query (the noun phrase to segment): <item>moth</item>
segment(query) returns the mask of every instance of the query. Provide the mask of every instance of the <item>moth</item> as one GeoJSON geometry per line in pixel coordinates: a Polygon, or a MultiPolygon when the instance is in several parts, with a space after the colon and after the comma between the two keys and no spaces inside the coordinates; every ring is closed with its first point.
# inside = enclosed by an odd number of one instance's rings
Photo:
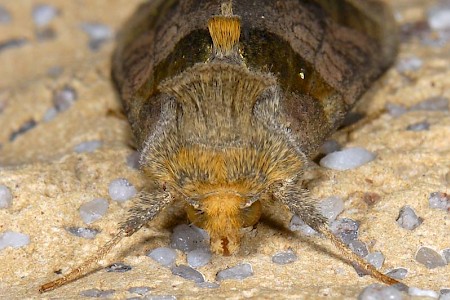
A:
{"type": "Polygon", "coordinates": [[[124,27],[114,54],[112,73],[141,154],[140,163],[147,185],[113,238],[86,262],[63,277],[41,286],[40,291],[45,292],[81,277],[122,239],[132,235],[175,201],[183,201],[190,222],[205,229],[210,235],[212,252],[229,256],[239,249],[242,228],[255,225],[259,219],[265,202],[274,200],[302,218],[304,222],[330,240],[347,260],[356,263],[369,274],[386,284],[397,284],[396,280],[384,275],[354,253],[330,231],[326,219],[316,207],[316,203],[302,183],[303,175],[321,144],[341,123],[346,114],[369,87],[393,62],[397,50],[395,22],[389,9],[379,1],[337,0],[234,0],[154,0],[142,4],[124,27]]]}

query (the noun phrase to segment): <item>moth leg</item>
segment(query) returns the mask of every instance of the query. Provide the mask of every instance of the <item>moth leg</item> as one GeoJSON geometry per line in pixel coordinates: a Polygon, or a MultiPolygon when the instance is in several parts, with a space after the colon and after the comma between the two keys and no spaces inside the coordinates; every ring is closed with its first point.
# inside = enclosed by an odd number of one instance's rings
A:
{"type": "Polygon", "coordinates": [[[296,214],[308,225],[318,232],[322,233],[327,238],[331,241],[346,259],[351,262],[354,262],[368,274],[374,278],[386,284],[390,285],[397,284],[404,285],[398,281],[382,273],[362,258],[353,252],[350,248],[331,232],[326,217],[322,215],[316,206],[315,201],[309,196],[309,191],[292,182],[286,182],[280,186],[277,190],[273,191],[274,197],[289,207],[292,213],[296,214]]]}
{"type": "Polygon", "coordinates": [[[123,223],[121,223],[118,231],[111,240],[104,245],[92,256],[76,268],[72,270],[67,274],[56,280],[46,283],[39,288],[40,293],[50,291],[84,276],[94,263],[99,261],[116,245],[125,237],[131,236],[143,226],[154,218],[163,209],[172,202],[172,196],[167,192],[160,192],[156,193],[140,193],[138,197],[139,201],[137,205],[129,210],[129,218],[123,223]]]}

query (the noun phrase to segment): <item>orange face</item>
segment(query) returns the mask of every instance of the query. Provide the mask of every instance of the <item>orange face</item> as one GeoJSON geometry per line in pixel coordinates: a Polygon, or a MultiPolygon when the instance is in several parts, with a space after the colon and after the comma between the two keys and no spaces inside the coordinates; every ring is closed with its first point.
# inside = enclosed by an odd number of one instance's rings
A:
{"type": "Polygon", "coordinates": [[[198,210],[189,204],[186,210],[189,220],[194,224],[204,229],[209,233],[211,240],[211,249],[213,252],[225,255],[229,255],[235,252],[239,249],[241,234],[241,228],[252,226],[257,223],[261,215],[261,205],[260,201],[256,201],[248,205],[243,197],[234,193],[221,192],[216,194],[211,195],[204,198],[200,201],[201,205],[198,210]]]}

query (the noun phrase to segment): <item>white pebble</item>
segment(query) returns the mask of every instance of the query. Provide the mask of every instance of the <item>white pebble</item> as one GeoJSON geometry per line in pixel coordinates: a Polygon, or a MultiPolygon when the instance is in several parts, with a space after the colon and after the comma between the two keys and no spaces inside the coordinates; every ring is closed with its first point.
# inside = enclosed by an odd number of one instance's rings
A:
{"type": "Polygon", "coordinates": [[[445,248],[442,252],[442,255],[449,265],[450,263],[450,248],[446,249],[445,248]]]}
{"type": "Polygon", "coordinates": [[[205,281],[203,275],[198,271],[189,266],[183,265],[178,265],[180,266],[175,266],[171,268],[172,275],[176,275],[181,277],[185,279],[193,281],[197,283],[201,283],[205,281]]]}
{"type": "Polygon", "coordinates": [[[205,248],[209,249],[209,241],[207,236],[197,227],[193,226],[189,226],[185,224],[182,224],[175,227],[173,233],[171,237],[171,247],[185,252],[193,251],[193,250],[201,248],[205,248]]]}
{"type": "Polygon", "coordinates": [[[446,4],[448,5],[439,5],[431,8],[428,13],[428,22],[430,27],[435,30],[443,30],[450,29],[450,5],[446,4]]]}
{"type": "Polygon", "coordinates": [[[342,218],[331,222],[330,228],[333,233],[339,237],[340,237],[343,242],[347,245],[358,237],[359,223],[351,219],[347,218],[342,218]]]}
{"type": "Polygon", "coordinates": [[[8,187],[4,185],[0,185],[0,209],[9,208],[7,207],[11,206],[13,198],[11,193],[8,187]]]}
{"type": "Polygon", "coordinates": [[[102,145],[102,142],[100,141],[95,140],[93,141],[83,142],[77,145],[73,148],[76,153],[81,153],[86,152],[90,153],[95,151],[97,149],[102,145]]]}
{"type": "Polygon", "coordinates": [[[0,24],[6,24],[10,23],[12,19],[11,15],[7,9],[0,5],[0,24]]]}
{"type": "Polygon", "coordinates": [[[276,264],[282,265],[289,264],[294,262],[298,259],[296,254],[290,249],[286,251],[277,252],[275,255],[272,256],[272,262],[276,264]]]}
{"type": "Polygon", "coordinates": [[[409,287],[408,289],[408,293],[410,296],[423,297],[428,297],[432,298],[437,299],[439,298],[439,294],[436,292],[432,290],[425,290],[414,287],[409,287]]]}
{"type": "Polygon", "coordinates": [[[204,266],[210,262],[211,258],[211,253],[208,249],[204,248],[200,248],[191,251],[187,253],[187,261],[190,266],[194,268],[196,268],[204,266]]]}
{"type": "Polygon", "coordinates": [[[109,205],[107,200],[100,198],[99,198],[88,202],[81,205],[79,209],[79,213],[81,218],[86,224],[90,224],[103,217],[108,209],[109,205]]]}
{"type": "Polygon", "coordinates": [[[399,214],[396,220],[397,224],[401,227],[408,230],[413,230],[419,226],[423,221],[422,219],[417,216],[415,212],[412,208],[408,206],[403,206],[400,210],[399,214]]]}
{"type": "Polygon", "coordinates": [[[144,298],[146,300],[176,300],[177,298],[175,296],[171,295],[149,295],[144,298]]]}
{"type": "Polygon", "coordinates": [[[334,221],[339,214],[344,210],[344,203],[343,201],[340,197],[334,196],[325,199],[321,201],[318,205],[322,214],[323,215],[328,218],[329,223],[330,222],[334,221]]]}
{"type": "Polygon", "coordinates": [[[444,266],[447,264],[446,260],[437,252],[434,250],[428,247],[422,246],[424,247],[420,247],[415,256],[416,261],[424,265],[428,268],[431,269],[444,266]]]}
{"type": "Polygon", "coordinates": [[[67,227],[66,230],[70,233],[76,236],[88,239],[94,239],[96,236],[100,231],[96,229],[91,228],[75,227],[67,227]]]}
{"type": "Polygon", "coordinates": [[[137,192],[136,188],[126,179],[124,178],[119,178],[117,179],[112,181],[109,185],[109,194],[112,200],[120,202],[124,202],[135,196],[137,192]]]}
{"type": "Polygon", "coordinates": [[[174,265],[175,261],[176,261],[177,255],[176,251],[170,248],[162,247],[153,250],[146,255],[148,256],[163,266],[169,267],[173,265],[174,265]]]}
{"type": "Polygon", "coordinates": [[[83,31],[84,31],[88,34],[91,39],[98,40],[103,40],[111,38],[113,34],[112,30],[107,26],[103,24],[97,23],[84,23],[80,25],[83,31]]]}
{"type": "Polygon", "coordinates": [[[58,112],[56,108],[54,107],[52,107],[48,109],[47,110],[44,114],[43,118],[41,119],[45,122],[49,122],[55,118],[57,116],[58,112]]]}
{"type": "Polygon", "coordinates": [[[392,300],[400,300],[404,299],[403,295],[400,291],[395,288],[391,286],[385,286],[378,284],[372,284],[367,287],[359,294],[358,299],[359,300],[383,300],[387,299],[392,300]]]}
{"type": "Polygon", "coordinates": [[[324,142],[320,148],[320,152],[323,154],[328,154],[337,151],[341,150],[341,146],[340,145],[337,141],[333,140],[328,140],[324,142]]]}
{"type": "Polygon", "coordinates": [[[132,153],[128,155],[126,159],[126,164],[127,162],[128,167],[135,169],[139,169],[140,165],[139,160],[140,162],[140,156],[139,152],[135,151],[132,152],[132,153]]]}
{"type": "Polygon", "coordinates": [[[429,204],[430,208],[436,209],[440,209],[445,210],[445,211],[450,210],[450,196],[444,193],[438,192],[434,192],[430,194],[429,199],[429,204]]]}
{"type": "Polygon", "coordinates": [[[450,289],[445,289],[445,288],[440,290],[440,295],[439,300],[450,300],[450,289]]]}
{"type": "Polygon", "coordinates": [[[409,109],[412,111],[422,110],[429,111],[448,111],[449,109],[449,99],[445,97],[439,96],[435,96],[426,99],[414,105],[409,109]]]}
{"type": "Polygon", "coordinates": [[[366,261],[370,263],[372,265],[378,270],[381,269],[385,259],[384,255],[380,252],[377,251],[377,252],[370,253],[365,257],[366,261]]]}
{"type": "Polygon", "coordinates": [[[349,243],[349,248],[360,257],[366,257],[368,254],[368,250],[366,244],[358,240],[354,240],[349,243]]]}
{"type": "Polygon", "coordinates": [[[221,286],[218,283],[214,282],[210,282],[204,281],[206,282],[197,283],[196,285],[201,288],[214,289],[218,288],[221,286]]]}
{"type": "Polygon", "coordinates": [[[403,106],[391,103],[387,103],[385,106],[385,108],[391,116],[396,117],[398,117],[406,113],[407,111],[407,109],[403,106]]]}
{"type": "Polygon", "coordinates": [[[17,248],[25,246],[29,244],[30,243],[30,239],[29,235],[16,232],[7,230],[1,234],[0,235],[0,250],[1,250],[7,247],[17,248]]]}
{"type": "Polygon", "coordinates": [[[392,270],[386,273],[386,275],[392,278],[400,280],[405,279],[408,272],[408,270],[400,267],[392,270]]]}
{"type": "Polygon", "coordinates": [[[146,286],[139,286],[137,287],[132,287],[128,289],[128,292],[141,295],[145,295],[146,294],[150,291],[151,291],[151,288],[146,286]]]}
{"type": "Polygon", "coordinates": [[[60,91],[59,89],[53,96],[52,100],[56,110],[59,112],[62,112],[67,110],[74,104],[77,99],[77,94],[76,90],[72,87],[68,86],[63,87],[60,91]]]}
{"type": "Polygon", "coordinates": [[[216,280],[221,281],[221,280],[234,279],[242,280],[253,275],[253,271],[251,265],[247,263],[244,263],[219,271],[216,276],[216,280]]]}
{"type": "Polygon", "coordinates": [[[92,289],[90,289],[82,291],[79,293],[80,295],[85,297],[100,298],[107,298],[112,297],[115,292],[115,290],[102,290],[94,288],[92,289]]]}
{"type": "Polygon", "coordinates": [[[419,70],[422,66],[423,65],[423,61],[417,57],[410,57],[406,58],[400,59],[396,66],[397,71],[401,73],[404,73],[410,71],[415,71],[419,70]]]}
{"type": "Polygon", "coordinates": [[[308,236],[317,235],[318,233],[304,222],[298,215],[293,215],[293,216],[290,221],[289,228],[292,231],[299,231],[304,235],[308,236]]]}
{"type": "Polygon", "coordinates": [[[320,165],[327,168],[337,170],[347,170],[356,168],[369,162],[375,159],[376,155],[374,153],[370,152],[363,148],[359,147],[352,147],[354,148],[349,148],[339,151],[334,152],[327,155],[320,160],[320,165]]]}
{"type": "Polygon", "coordinates": [[[39,4],[34,7],[33,6],[32,14],[33,20],[36,25],[41,27],[46,25],[51,22],[52,19],[57,16],[58,12],[58,10],[54,7],[50,5],[39,4]]]}

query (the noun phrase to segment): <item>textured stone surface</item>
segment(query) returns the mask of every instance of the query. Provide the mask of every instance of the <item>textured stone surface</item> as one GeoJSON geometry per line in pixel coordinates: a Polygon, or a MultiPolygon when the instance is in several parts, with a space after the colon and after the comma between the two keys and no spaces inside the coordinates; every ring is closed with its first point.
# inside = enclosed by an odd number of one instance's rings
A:
{"type": "MultiPolygon", "coordinates": [[[[30,235],[30,245],[16,249],[9,247],[0,251],[0,298],[39,299],[38,286],[77,265],[111,238],[132,202],[118,203],[108,198],[108,183],[117,178],[127,178],[139,189],[145,184],[138,171],[127,166],[126,159],[130,152],[130,128],[120,116],[120,106],[110,80],[110,59],[114,44],[112,40],[104,40],[96,52],[90,49],[88,36],[79,26],[84,23],[104,24],[116,32],[126,17],[130,15],[140,0],[22,1],[0,0],[0,5],[11,13],[11,22],[0,26],[1,43],[15,39],[23,39],[28,42],[0,51],[0,185],[7,185],[14,197],[12,208],[0,210],[0,231],[12,230],[30,235]],[[93,240],[81,239],[65,231],[66,227],[84,225],[77,212],[80,205],[96,198],[104,198],[111,202],[108,211],[94,226],[102,231],[93,240]],[[56,38],[40,42],[36,39],[31,14],[32,8],[39,4],[53,5],[60,13],[48,24],[56,32],[56,38]],[[77,98],[70,107],[47,122],[42,122],[45,114],[53,105],[53,94],[67,86],[76,90],[77,98]],[[102,147],[91,153],[74,153],[73,148],[78,144],[94,140],[102,140],[102,147]],[[35,120],[37,125],[10,142],[9,136],[29,120],[35,120]]],[[[435,291],[448,286],[449,265],[431,270],[415,261],[414,254],[421,245],[430,245],[439,250],[448,248],[449,212],[428,208],[428,195],[435,191],[449,192],[450,120],[448,110],[410,110],[414,105],[433,97],[450,98],[450,44],[437,45],[424,38],[433,35],[410,26],[398,59],[416,57],[424,62],[419,69],[399,73],[394,67],[369,91],[357,109],[371,119],[358,125],[350,132],[338,132],[332,138],[345,148],[359,146],[377,154],[375,160],[359,168],[343,172],[320,168],[320,175],[308,183],[313,197],[321,199],[337,194],[345,201],[345,209],[340,217],[360,221],[359,239],[368,245],[371,251],[381,251],[386,259],[381,271],[401,266],[410,271],[404,282],[411,286],[435,291]],[[395,221],[399,209],[408,204],[425,220],[422,225],[410,232],[398,227],[395,221]],[[388,102],[408,109],[405,113],[394,118],[384,108],[388,102]],[[429,130],[416,132],[404,130],[409,125],[426,120],[431,124],[429,130]],[[379,193],[381,199],[369,208],[364,202],[362,195],[367,192],[379,193]]],[[[127,292],[130,287],[149,286],[153,295],[175,295],[178,299],[273,298],[356,298],[365,287],[376,282],[368,276],[359,277],[326,240],[318,236],[304,237],[286,230],[291,215],[278,206],[265,212],[265,221],[258,224],[255,235],[245,234],[241,251],[236,256],[224,257],[213,255],[210,263],[199,270],[208,282],[214,281],[217,271],[242,263],[251,263],[254,275],[243,280],[224,280],[217,289],[200,288],[193,282],[174,275],[167,269],[144,255],[150,250],[169,245],[171,231],[175,225],[186,222],[186,218],[174,207],[132,237],[125,240],[106,259],[105,266],[119,260],[134,267],[127,273],[110,273],[100,270],[46,295],[50,298],[79,298],[80,292],[93,289],[104,291],[115,290],[112,299],[125,299],[136,295],[127,292]],[[291,248],[302,258],[292,264],[279,266],[272,263],[269,257],[279,250],[291,248]]],[[[436,1],[386,0],[394,6],[402,27],[424,21],[428,10],[436,1]]]]}

